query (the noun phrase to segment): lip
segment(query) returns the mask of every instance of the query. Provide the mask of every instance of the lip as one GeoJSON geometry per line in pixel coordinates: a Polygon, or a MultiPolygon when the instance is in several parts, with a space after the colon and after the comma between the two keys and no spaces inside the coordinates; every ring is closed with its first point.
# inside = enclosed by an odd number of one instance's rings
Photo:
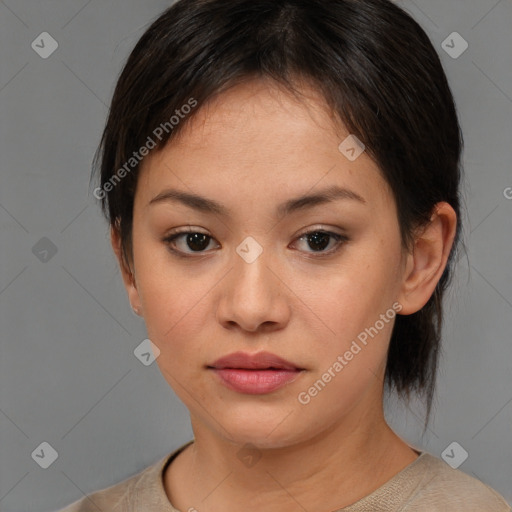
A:
{"type": "Polygon", "coordinates": [[[294,371],[303,369],[290,362],[270,352],[261,352],[253,354],[242,352],[236,352],[218,359],[208,367],[216,369],[235,369],[258,370],[274,369],[294,371]]]}
{"type": "Polygon", "coordinates": [[[304,369],[274,354],[267,352],[262,352],[255,354],[250,354],[242,352],[236,352],[215,361],[208,369],[212,370],[229,389],[246,394],[265,394],[276,390],[297,379],[302,373],[304,369]]]}
{"type": "Polygon", "coordinates": [[[218,375],[222,383],[232,390],[240,393],[256,395],[261,394],[266,394],[275,391],[298,378],[302,372],[301,370],[260,370],[238,369],[212,369],[213,372],[218,375]]]}

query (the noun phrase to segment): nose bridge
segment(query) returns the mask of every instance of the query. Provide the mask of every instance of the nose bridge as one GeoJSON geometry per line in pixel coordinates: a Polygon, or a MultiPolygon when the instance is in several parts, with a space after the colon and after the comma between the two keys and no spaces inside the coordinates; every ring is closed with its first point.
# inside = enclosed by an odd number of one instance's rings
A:
{"type": "Polygon", "coordinates": [[[271,267],[275,264],[275,259],[253,237],[248,237],[237,247],[232,259],[232,270],[227,277],[228,281],[224,288],[218,309],[219,321],[232,324],[234,322],[246,330],[256,330],[262,324],[282,325],[287,319],[289,311],[286,302],[286,297],[276,276],[278,270],[271,267]]]}
{"type": "Polygon", "coordinates": [[[272,299],[275,283],[272,283],[270,267],[271,261],[269,250],[263,250],[263,248],[253,237],[247,237],[236,249],[237,254],[234,258],[233,293],[243,302],[248,306],[255,308],[265,308],[272,299]]]}

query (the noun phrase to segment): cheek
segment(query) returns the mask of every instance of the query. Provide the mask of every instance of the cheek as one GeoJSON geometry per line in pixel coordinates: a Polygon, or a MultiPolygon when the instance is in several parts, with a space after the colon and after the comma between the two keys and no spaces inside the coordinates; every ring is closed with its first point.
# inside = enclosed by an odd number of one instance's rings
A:
{"type": "Polygon", "coordinates": [[[328,335],[323,337],[322,343],[316,343],[317,354],[321,363],[317,369],[322,372],[333,366],[338,356],[342,356],[344,369],[338,380],[351,380],[353,371],[357,373],[362,370],[368,377],[378,372],[386,357],[389,342],[397,311],[392,307],[396,297],[398,260],[393,248],[379,242],[380,251],[375,245],[353,252],[345,259],[343,267],[330,273],[330,279],[322,282],[315,293],[310,293],[305,301],[311,309],[329,328],[328,335]]]}
{"type": "Polygon", "coordinates": [[[396,294],[398,261],[395,256],[390,253],[389,249],[378,251],[370,246],[368,250],[354,251],[344,262],[342,266],[330,272],[330,277],[316,287],[317,292],[310,294],[308,303],[329,320],[329,324],[337,334],[355,335],[354,329],[364,329],[379,319],[379,315],[384,313],[391,307],[396,294]]]}
{"type": "Polygon", "coordinates": [[[299,404],[307,404],[306,414],[311,414],[312,421],[319,414],[330,414],[334,420],[344,411],[348,411],[366,395],[369,389],[380,389],[386,362],[389,342],[396,316],[392,300],[388,300],[372,286],[367,287],[353,275],[351,279],[339,279],[337,288],[333,283],[327,291],[331,297],[338,297],[337,300],[326,301],[317,303],[322,318],[334,333],[330,332],[327,336],[318,337],[311,345],[310,349],[314,354],[314,369],[301,387],[301,395],[296,397],[299,404]]]}
{"type": "Polygon", "coordinates": [[[212,360],[211,352],[215,342],[215,305],[212,301],[213,292],[219,279],[209,274],[194,277],[185,269],[178,270],[167,263],[162,269],[154,259],[141,275],[141,298],[148,337],[161,351],[156,361],[162,374],[169,384],[184,403],[188,404],[190,398],[187,394],[193,388],[197,400],[205,392],[201,384],[204,374],[203,365],[212,360]]]}
{"type": "Polygon", "coordinates": [[[154,336],[156,342],[164,348],[168,345],[172,345],[176,348],[181,345],[190,345],[193,339],[198,339],[198,333],[204,333],[206,326],[211,320],[213,313],[208,294],[208,290],[212,285],[196,279],[189,279],[169,273],[152,272],[142,283],[140,293],[148,332],[154,336]]]}

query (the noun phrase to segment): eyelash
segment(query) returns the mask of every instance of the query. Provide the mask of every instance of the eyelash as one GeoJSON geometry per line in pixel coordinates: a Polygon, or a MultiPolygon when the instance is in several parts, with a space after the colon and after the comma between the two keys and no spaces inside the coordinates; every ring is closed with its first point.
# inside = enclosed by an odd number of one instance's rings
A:
{"type": "MultiPolygon", "coordinates": [[[[337,252],[343,244],[350,240],[348,237],[344,235],[326,230],[319,229],[315,229],[303,233],[296,238],[296,240],[306,239],[313,234],[321,234],[326,235],[334,239],[336,243],[335,247],[325,251],[306,251],[307,254],[311,255],[315,258],[320,258],[323,256],[330,256],[337,252]]],[[[175,240],[182,236],[190,234],[198,234],[206,236],[209,240],[208,243],[214,239],[207,234],[200,231],[188,229],[176,232],[164,238],[163,241],[167,245],[169,250],[178,257],[186,258],[197,257],[196,255],[203,255],[207,254],[207,251],[194,251],[189,254],[171,247],[175,240]]]]}

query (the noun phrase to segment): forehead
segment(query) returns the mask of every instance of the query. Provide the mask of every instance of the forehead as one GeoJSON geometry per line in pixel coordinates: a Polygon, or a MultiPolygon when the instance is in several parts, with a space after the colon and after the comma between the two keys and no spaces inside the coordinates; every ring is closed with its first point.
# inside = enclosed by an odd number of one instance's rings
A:
{"type": "Polygon", "coordinates": [[[294,97],[291,92],[282,85],[267,79],[260,79],[237,85],[218,95],[200,108],[172,142],[173,146],[184,142],[190,146],[201,146],[208,142],[214,144],[223,143],[226,135],[256,139],[254,141],[267,140],[268,146],[272,146],[273,136],[290,134],[289,143],[281,149],[284,151],[293,145],[293,137],[307,132],[311,135],[312,128],[336,135],[338,139],[346,130],[342,123],[335,123],[333,114],[318,91],[312,85],[301,85],[300,97],[294,97]],[[260,130],[261,126],[267,127],[265,133],[260,130]]]}
{"type": "Polygon", "coordinates": [[[189,192],[211,196],[267,200],[271,198],[282,201],[287,197],[302,194],[317,187],[335,185],[352,188],[365,198],[375,196],[369,207],[379,209],[389,206],[391,193],[377,166],[365,152],[351,162],[340,150],[340,144],[351,135],[342,123],[337,121],[319,93],[313,88],[303,89],[299,100],[282,87],[263,81],[255,81],[234,87],[222,93],[198,110],[179,133],[162,150],[152,153],[145,159],[139,179],[137,195],[147,201],[159,193],[164,186],[180,187],[189,192]]]}

